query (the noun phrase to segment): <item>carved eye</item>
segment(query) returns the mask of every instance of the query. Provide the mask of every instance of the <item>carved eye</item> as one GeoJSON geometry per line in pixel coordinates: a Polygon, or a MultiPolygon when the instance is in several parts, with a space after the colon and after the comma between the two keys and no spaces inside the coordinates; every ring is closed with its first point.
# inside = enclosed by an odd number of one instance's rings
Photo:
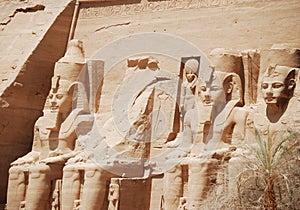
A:
{"type": "Polygon", "coordinates": [[[56,98],[59,99],[63,98],[63,95],[62,94],[58,94],[57,93],[56,98]]]}
{"type": "Polygon", "coordinates": [[[280,88],[284,85],[281,83],[273,83],[272,86],[272,88],[277,88],[275,89],[280,88]]]}
{"type": "Polygon", "coordinates": [[[53,98],[53,94],[50,94],[49,97],[51,100],[53,98]]]}
{"type": "Polygon", "coordinates": [[[264,83],[260,86],[264,89],[267,89],[268,88],[268,84],[266,83],[264,83]]]}
{"type": "Polygon", "coordinates": [[[201,91],[206,91],[206,87],[205,86],[201,86],[201,91]]]}
{"type": "Polygon", "coordinates": [[[216,91],[220,89],[219,86],[211,86],[211,90],[214,91],[216,91]]]}

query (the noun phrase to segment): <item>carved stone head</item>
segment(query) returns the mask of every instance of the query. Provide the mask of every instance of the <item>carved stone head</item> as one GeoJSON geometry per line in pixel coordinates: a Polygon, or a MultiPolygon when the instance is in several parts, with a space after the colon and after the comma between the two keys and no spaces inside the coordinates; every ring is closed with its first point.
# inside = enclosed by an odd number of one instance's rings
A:
{"type": "Polygon", "coordinates": [[[275,65],[270,65],[267,69],[266,73],[263,78],[262,80],[261,87],[263,97],[267,105],[268,104],[278,104],[282,102],[282,101],[289,100],[293,95],[296,84],[295,78],[297,69],[292,67],[275,65]]]}
{"type": "MultiPolygon", "coordinates": [[[[239,76],[235,73],[225,73],[221,72],[225,75],[222,78],[220,75],[223,86],[224,91],[226,98],[226,102],[230,101],[231,100],[242,100],[243,98],[243,93],[241,80],[239,76]]],[[[221,73],[220,71],[219,75],[221,73]]]]}
{"type": "Polygon", "coordinates": [[[231,100],[235,100],[240,99],[241,103],[243,100],[243,89],[241,79],[239,75],[243,67],[242,64],[242,57],[239,53],[224,49],[215,49],[211,52],[210,57],[213,63],[213,66],[209,66],[209,69],[206,71],[208,76],[210,74],[209,78],[207,77],[201,85],[201,97],[206,104],[210,101],[214,104],[221,106],[225,103],[231,100]]]}
{"type": "Polygon", "coordinates": [[[205,80],[201,80],[200,89],[200,97],[202,100],[204,104],[218,104],[219,102],[223,102],[225,101],[223,88],[220,80],[216,71],[214,71],[214,66],[209,66],[208,74],[210,74],[210,77],[205,80]]]}
{"type": "Polygon", "coordinates": [[[82,42],[78,40],[71,40],[68,47],[67,51],[64,57],[63,57],[55,64],[54,75],[52,79],[52,83],[50,92],[48,96],[50,104],[50,110],[53,112],[67,113],[71,111],[73,100],[73,95],[75,87],[78,83],[76,81],[84,65],[84,55],[82,47],[82,42]]]}
{"type": "Polygon", "coordinates": [[[199,63],[196,59],[192,58],[193,59],[189,59],[185,64],[185,65],[184,69],[186,78],[189,83],[196,83],[197,79],[198,79],[198,75],[199,63]]]}

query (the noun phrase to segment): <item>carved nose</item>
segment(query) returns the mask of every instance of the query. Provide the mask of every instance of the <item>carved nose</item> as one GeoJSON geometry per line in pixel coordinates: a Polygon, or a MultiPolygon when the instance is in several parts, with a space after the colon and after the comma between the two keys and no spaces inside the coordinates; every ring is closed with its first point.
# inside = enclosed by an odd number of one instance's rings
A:
{"type": "Polygon", "coordinates": [[[57,105],[57,103],[55,99],[53,99],[50,101],[52,106],[53,106],[57,105]]]}
{"type": "Polygon", "coordinates": [[[205,100],[210,100],[211,96],[210,96],[209,92],[206,92],[204,96],[205,98],[205,100]]]}
{"type": "Polygon", "coordinates": [[[266,91],[267,95],[272,95],[273,93],[272,88],[270,87],[268,87],[266,91]]]}

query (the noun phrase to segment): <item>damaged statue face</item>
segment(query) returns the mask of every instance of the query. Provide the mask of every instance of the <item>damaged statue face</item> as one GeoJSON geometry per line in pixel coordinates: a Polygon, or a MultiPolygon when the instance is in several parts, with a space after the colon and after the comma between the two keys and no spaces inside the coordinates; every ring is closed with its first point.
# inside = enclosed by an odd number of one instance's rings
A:
{"type": "Polygon", "coordinates": [[[69,112],[72,106],[72,97],[69,93],[68,88],[67,89],[65,84],[64,86],[61,80],[60,82],[61,83],[60,86],[57,88],[53,88],[51,89],[48,97],[49,97],[50,105],[50,110],[55,112],[56,111],[60,112],[61,113],[65,113],[69,112]]]}
{"type": "Polygon", "coordinates": [[[185,74],[186,78],[189,83],[195,83],[197,80],[198,78],[197,71],[198,73],[199,63],[196,59],[191,59],[187,61],[185,65],[185,74]]]}
{"type": "Polygon", "coordinates": [[[225,99],[225,97],[222,85],[221,84],[215,74],[212,75],[212,80],[211,80],[207,82],[203,82],[200,87],[200,96],[203,101],[204,104],[213,104],[217,105],[219,103],[224,101],[225,99]]]}

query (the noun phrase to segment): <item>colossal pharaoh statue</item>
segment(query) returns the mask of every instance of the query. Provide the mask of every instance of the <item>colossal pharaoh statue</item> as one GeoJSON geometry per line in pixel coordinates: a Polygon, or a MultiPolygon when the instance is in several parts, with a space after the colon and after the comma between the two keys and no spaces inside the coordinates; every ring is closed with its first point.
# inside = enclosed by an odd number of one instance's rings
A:
{"type": "MultiPolygon", "coordinates": [[[[282,150],[289,151],[287,155],[294,155],[293,150],[288,149],[291,144],[294,148],[298,136],[294,134],[299,131],[299,120],[300,115],[299,102],[297,88],[299,80],[299,50],[282,47],[276,49],[272,48],[264,51],[261,58],[261,70],[260,79],[258,83],[258,102],[249,107],[249,114],[247,118],[247,122],[245,138],[246,147],[241,147],[233,153],[229,163],[228,171],[229,189],[233,195],[238,193],[237,187],[236,183],[238,179],[242,180],[249,176],[249,167],[252,174],[253,163],[256,164],[260,161],[270,160],[271,164],[267,166],[265,165],[260,165],[258,170],[267,170],[263,167],[272,167],[265,173],[281,174],[285,167],[295,167],[288,157],[281,155],[282,150]],[[281,162],[285,163],[278,168],[276,165],[281,162]],[[268,154],[268,156],[262,157],[254,155],[263,155],[268,154]],[[242,171],[246,174],[241,174],[242,171]]],[[[257,180],[248,179],[247,186],[241,186],[245,189],[239,189],[242,194],[254,186],[257,180]]],[[[274,188],[275,192],[281,181],[279,178],[274,188]]],[[[250,201],[242,200],[245,204],[250,201]]],[[[282,201],[276,199],[278,204],[282,201]]],[[[291,185],[295,184],[291,182],[291,185]]],[[[269,191],[265,189],[265,192],[269,191]]]]}
{"type": "Polygon", "coordinates": [[[299,53],[299,49],[295,48],[292,48],[286,44],[277,44],[270,49],[262,52],[261,67],[261,72],[259,84],[259,96],[258,103],[251,109],[251,113],[247,121],[248,129],[246,140],[251,144],[250,139],[253,139],[251,130],[255,129],[262,135],[268,135],[273,138],[282,138],[282,132],[298,132],[299,128],[299,121],[298,119],[300,115],[299,108],[299,70],[300,64],[299,53]]]}
{"type": "MultiPolygon", "coordinates": [[[[207,70],[200,71],[200,61],[193,57],[185,60],[180,76],[185,75],[183,83],[178,83],[180,97],[179,114],[176,119],[181,122],[178,130],[174,132],[178,138],[164,139],[165,145],[153,149],[152,141],[155,134],[154,128],[155,108],[162,83],[171,79],[159,71],[158,61],[151,57],[145,56],[128,59],[125,76],[114,96],[114,101],[108,105],[102,102],[97,114],[97,121],[91,117],[91,107],[87,102],[86,92],[92,92],[84,87],[84,83],[77,81],[81,68],[85,65],[81,41],[71,41],[65,56],[56,63],[51,89],[44,110],[44,116],[38,119],[35,125],[33,147],[31,152],[12,163],[10,171],[8,194],[8,210],[23,208],[32,210],[43,209],[56,209],[71,210],[75,209],[90,210],[106,208],[111,209],[132,209],[136,200],[144,200],[136,206],[140,209],[150,209],[151,187],[158,191],[165,187],[160,197],[152,203],[159,203],[165,209],[204,209],[204,203],[211,198],[213,191],[225,195],[234,190],[233,185],[237,176],[235,169],[241,169],[242,160],[238,158],[245,142],[249,137],[245,130],[246,120],[251,128],[256,128],[264,135],[275,134],[278,130],[289,131],[299,128],[299,123],[295,125],[299,115],[299,98],[295,97],[300,70],[287,64],[269,65],[259,84],[263,100],[261,104],[250,107],[244,107],[244,94],[245,78],[241,55],[228,52],[215,51],[212,56],[213,66],[207,66],[207,70]],[[156,154],[158,148],[162,151],[169,151],[177,149],[182,153],[169,153],[161,159],[162,164],[151,160],[156,154]],[[124,199],[124,191],[137,191],[133,196],[127,196],[128,200],[124,199]],[[165,162],[172,163],[162,178],[165,162]],[[104,114],[102,107],[111,105],[104,114]],[[164,186],[155,186],[153,179],[164,186]],[[142,182],[142,188],[133,188],[142,182]],[[125,117],[129,123],[125,126],[125,117]],[[54,190],[60,191],[55,196],[54,190]],[[291,115],[291,110],[297,112],[291,115]]],[[[164,105],[174,113],[177,106],[166,105],[169,101],[162,97],[164,105]]],[[[104,86],[100,88],[112,89],[113,85],[104,86]]],[[[96,100],[103,100],[105,94],[100,95],[96,100]]],[[[110,100],[113,95],[109,93],[105,96],[110,100]]],[[[99,69],[95,67],[93,73],[98,74],[99,69]]],[[[175,89],[174,83],[167,84],[175,89]]]]}
{"type": "MultiPolygon", "coordinates": [[[[149,141],[151,137],[151,115],[153,107],[153,95],[155,86],[151,85],[142,91],[132,103],[131,110],[128,111],[130,121],[130,127],[123,139],[119,139],[119,142],[115,140],[120,134],[115,127],[116,125],[112,119],[107,120],[103,127],[99,129],[95,124],[93,128],[89,134],[79,139],[82,144],[87,146],[92,141],[96,142],[92,150],[96,152],[99,158],[95,157],[95,153],[88,153],[86,148],[73,158],[69,159],[63,170],[63,177],[62,206],[64,210],[72,210],[74,205],[80,206],[80,209],[91,210],[95,210],[108,205],[108,209],[117,209],[119,204],[119,188],[117,179],[112,179],[112,183],[108,187],[111,178],[118,177],[125,177],[146,178],[151,174],[147,174],[147,170],[143,162],[149,158],[149,141]],[[98,133],[100,129],[103,133],[98,133]],[[113,142],[113,146],[108,146],[113,142]]],[[[128,67],[124,81],[133,75],[138,74],[140,78],[152,83],[157,77],[158,63],[155,59],[146,57],[128,59],[127,62],[128,67]]]]}
{"type": "MultiPolygon", "coordinates": [[[[191,148],[191,153],[189,158],[181,163],[182,166],[188,164],[189,171],[188,186],[187,205],[191,209],[200,208],[202,201],[206,199],[212,186],[207,177],[212,177],[216,176],[220,162],[223,157],[228,161],[224,156],[228,156],[228,149],[223,149],[225,142],[227,147],[232,143],[237,144],[236,139],[244,136],[247,111],[242,108],[243,104],[243,92],[242,83],[240,77],[236,72],[242,72],[242,59],[240,55],[227,53],[219,54],[217,59],[214,59],[216,66],[211,66],[205,71],[197,82],[196,93],[187,88],[182,91],[190,91],[194,99],[188,101],[190,104],[184,106],[190,109],[186,109],[183,122],[183,130],[180,136],[180,142],[178,137],[174,142],[170,142],[166,145],[172,144],[176,146],[180,144],[187,145],[183,148],[191,148]],[[203,153],[210,154],[206,160],[203,159],[203,153]],[[213,155],[220,148],[219,155],[213,155]]],[[[183,176],[182,169],[179,165],[165,173],[165,188],[164,197],[166,209],[172,209],[177,208],[180,196],[184,196],[183,187],[183,176]]],[[[189,65],[195,68],[192,72],[197,72],[197,65],[189,65]]],[[[199,78],[193,75],[190,80],[192,82],[194,78],[199,78]]],[[[185,73],[189,76],[189,70],[185,73]]],[[[187,85],[189,81],[187,77],[187,85]]],[[[187,200],[182,198],[181,200],[187,200]]]]}
{"type": "MultiPolygon", "coordinates": [[[[246,117],[247,119],[248,111],[242,107],[244,106],[243,76],[243,72],[242,57],[240,54],[231,52],[223,49],[217,49],[212,51],[211,56],[214,63],[217,77],[219,79],[222,91],[218,96],[215,96],[215,98],[224,98],[214,103],[214,107],[215,111],[213,113],[213,125],[211,128],[210,135],[211,139],[208,140],[208,143],[207,150],[221,148],[227,146],[222,143],[235,144],[239,144],[243,140],[245,133],[246,117]]],[[[217,89],[212,87],[211,89],[217,89]]]]}
{"type": "Polygon", "coordinates": [[[280,131],[285,132],[289,132],[296,131],[297,127],[295,117],[298,113],[297,108],[300,106],[296,105],[299,103],[294,96],[294,92],[296,87],[296,81],[299,69],[288,66],[273,65],[269,65],[263,77],[262,76],[261,87],[262,96],[264,103],[260,104],[249,117],[248,122],[249,126],[256,129],[262,135],[268,135],[275,139],[282,138],[283,136],[280,137],[280,131]],[[290,112],[294,110],[293,114],[290,112]]]}
{"type": "Polygon", "coordinates": [[[209,79],[204,78],[199,89],[200,91],[200,97],[204,104],[211,104],[212,108],[211,117],[211,123],[207,139],[203,139],[204,147],[196,157],[189,159],[188,199],[187,197],[189,209],[196,209],[203,208],[203,203],[208,197],[210,193],[214,188],[216,184],[213,180],[221,184],[224,181],[217,177],[221,169],[221,165],[226,164],[230,158],[231,148],[227,149],[232,144],[236,145],[240,144],[240,140],[244,137],[247,112],[243,107],[243,88],[241,78],[239,75],[243,70],[241,65],[242,57],[237,54],[217,51],[212,53],[213,66],[211,68],[209,79]]]}
{"type": "Polygon", "coordinates": [[[75,155],[78,146],[76,140],[78,135],[86,133],[90,126],[92,121],[89,113],[83,85],[76,81],[80,72],[84,65],[84,54],[81,41],[73,40],[70,42],[65,56],[56,63],[50,92],[48,96],[48,101],[45,106],[44,111],[44,116],[40,117],[37,121],[34,128],[34,137],[32,151],[13,162],[9,172],[9,181],[7,209],[12,210],[18,209],[21,203],[27,209],[48,209],[50,205],[49,199],[57,179],[61,179],[63,166],[67,159],[75,155]]]}

